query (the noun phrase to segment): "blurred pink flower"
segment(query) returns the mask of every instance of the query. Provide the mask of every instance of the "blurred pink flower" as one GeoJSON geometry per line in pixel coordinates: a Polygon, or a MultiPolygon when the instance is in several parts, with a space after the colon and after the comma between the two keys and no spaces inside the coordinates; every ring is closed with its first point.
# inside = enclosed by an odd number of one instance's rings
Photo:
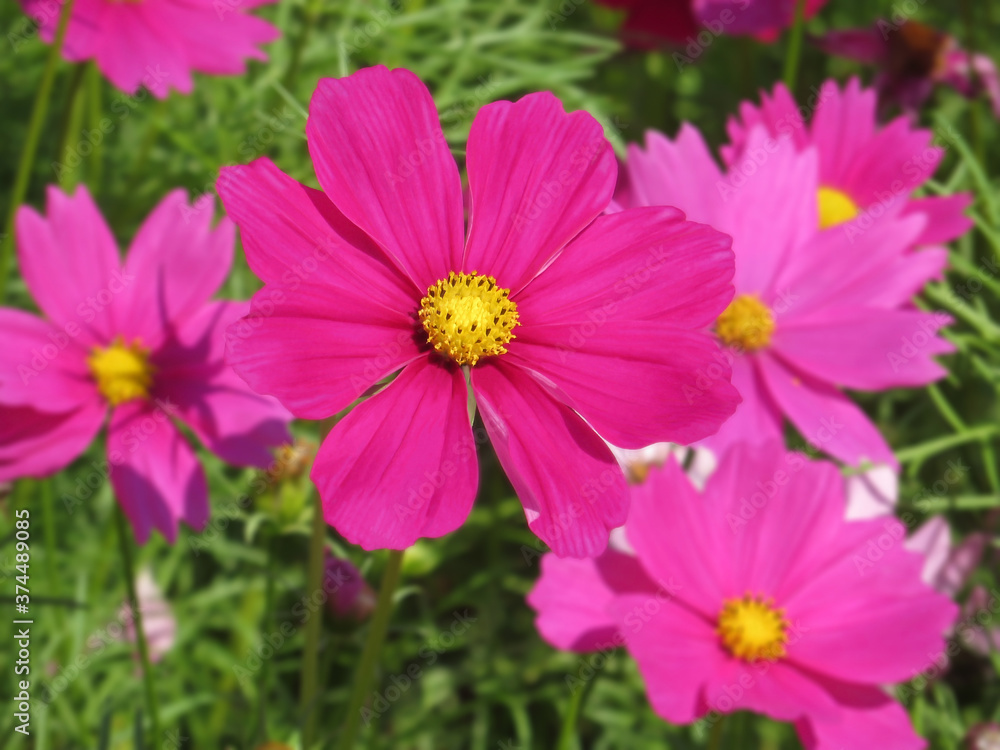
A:
{"type": "Polygon", "coordinates": [[[924,744],[911,727],[907,713],[881,686],[911,679],[944,651],[944,635],[958,615],[956,605],[921,581],[922,558],[903,547],[904,526],[892,518],[846,522],[844,481],[834,464],[808,461],[775,443],[755,449],[743,444],[724,455],[702,494],[697,492],[673,459],[652,473],[644,484],[635,487],[625,532],[636,556],[611,549],[592,561],[542,557],[542,576],[528,597],[542,637],[557,648],[588,652],[623,644],[637,661],[654,711],[672,723],[688,723],[715,712],[747,710],[794,723],[805,748],[922,748],[924,744]]]}
{"type": "Polygon", "coordinates": [[[891,466],[881,465],[846,478],[848,500],[846,516],[848,520],[862,520],[893,514],[898,498],[898,474],[891,466]]]}
{"type": "Polygon", "coordinates": [[[376,602],[375,593],[362,576],[359,570],[350,560],[336,557],[327,550],[326,554],[323,584],[323,589],[328,598],[327,603],[330,614],[336,619],[348,618],[361,621],[367,618],[374,609],[376,602]]]}
{"type": "Polygon", "coordinates": [[[240,230],[250,266],[267,284],[254,298],[250,316],[229,329],[230,362],[256,391],[276,396],[297,416],[316,420],[336,415],[386,376],[400,373],[389,385],[353,409],[323,441],[311,474],[323,498],[326,520],[350,541],[366,548],[406,548],[422,537],[438,537],[460,527],[471,509],[478,483],[476,447],[469,421],[467,377],[498,457],[524,506],[530,528],[560,555],[590,556],[606,548],[609,530],[624,523],[629,495],[624,476],[601,438],[630,449],[661,441],[691,442],[710,434],[733,412],[737,398],[725,372],[696,399],[684,389],[720,353],[704,328],[730,300],[732,259],[728,238],[708,227],[687,223],[675,208],[642,209],[601,216],[612,198],[618,167],[600,124],[585,112],[566,113],[554,95],[541,93],[484,106],[473,121],[466,151],[471,205],[467,236],[459,171],[442,133],[433,99],[421,81],[409,71],[377,67],[320,83],[311,101],[307,140],[322,192],[300,185],[265,159],[223,170],[217,189],[240,230]]]}
{"type": "Polygon", "coordinates": [[[201,529],[210,515],[205,476],[197,457],[173,420],[184,423],[210,450],[231,464],[266,466],[273,460],[269,449],[287,440],[288,414],[275,400],[252,393],[224,362],[225,327],[248,311],[248,303],[209,300],[229,274],[234,244],[234,226],[225,218],[212,230],[212,198],[190,207],[183,191],[172,191],[154,210],[139,229],[123,264],[114,237],[86,189],[80,186],[72,197],[51,186],[47,194],[47,218],[28,207],[19,208],[16,224],[18,255],[24,280],[45,318],[12,308],[0,308],[0,480],[46,475],[61,469],[81,455],[108,419],[107,462],[96,462],[79,473],[74,494],[63,502],[86,500],[108,477],[140,543],[156,528],[170,541],[176,540],[179,520],[201,529]]]}
{"type": "MultiPolygon", "coordinates": [[[[177,630],[177,620],[168,602],[167,602],[149,570],[143,569],[136,578],[136,595],[142,619],[143,632],[146,638],[150,661],[159,662],[175,643],[177,630]]],[[[135,644],[136,637],[135,622],[132,616],[130,603],[126,602],[121,609],[120,616],[125,625],[124,638],[135,644]]]]}
{"type": "Polygon", "coordinates": [[[715,332],[727,348],[726,357],[701,371],[688,388],[691,396],[710,386],[732,361],[732,380],[744,400],[732,418],[704,444],[719,452],[740,441],[759,443],[782,439],[786,417],[813,446],[855,466],[865,460],[894,466],[896,462],[881,433],[840,388],[874,391],[925,384],[941,378],[947,372],[932,358],[954,348],[936,334],[950,319],[943,314],[912,310],[912,298],[928,280],[940,273],[946,253],[910,251],[925,229],[926,217],[921,213],[884,217],[865,226],[818,230],[819,156],[815,147],[797,148],[788,138],[774,139],[763,126],[753,127],[727,173],[720,170],[699,132],[686,123],[674,142],[654,131],[647,132],[646,149],[629,146],[626,178],[618,197],[624,206],[676,206],[691,220],[707,224],[731,235],[736,259],[736,299],[715,322],[715,332]]]}
{"type": "MultiPolygon", "coordinates": [[[[915,127],[903,116],[880,128],[876,120],[876,91],[862,88],[857,78],[850,80],[842,90],[834,80],[827,80],[809,102],[813,112],[811,119],[807,108],[800,108],[783,84],[776,85],[771,96],[762,91],[760,107],[746,101],[741,104],[738,117],[730,117],[727,128],[732,142],[720,150],[726,164],[733,165],[745,157],[748,134],[755,128],[763,126],[770,136],[788,138],[800,152],[814,147],[818,158],[819,189],[815,191],[819,224],[823,229],[843,225],[850,232],[885,214],[905,217],[920,213],[927,218],[922,232],[913,241],[913,245],[939,245],[965,233],[973,224],[963,213],[972,201],[972,195],[965,193],[944,197],[913,198],[911,193],[931,179],[945,152],[932,144],[933,132],[915,127]]],[[[938,246],[912,262],[943,268],[948,250],[938,246]]]]}
{"type": "MultiPolygon", "coordinates": [[[[258,46],[278,38],[280,31],[270,23],[243,12],[276,0],[75,0],[63,48],[63,56],[72,62],[94,59],[101,72],[117,87],[128,94],[134,94],[144,85],[156,98],[165,98],[171,88],[187,95],[193,88],[191,75],[194,71],[215,75],[236,75],[245,72],[245,58],[268,59],[258,46]]],[[[53,39],[63,3],[50,0],[20,0],[25,12],[39,23],[41,37],[50,44],[53,39]]]]}
{"type": "Polygon", "coordinates": [[[986,94],[996,116],[1000,119],[1000,79],[995,63],[988,55],[964,51],[955,38],[945,32],[913,20],[907,20],[898,25],[882,19],[871,28],[832,31],[813,41],[826,52],[877,66],[879,71],[875,82],[882,110],[897,105],[907,112],[914,113],[928,100],[937,84],[947,85],[969,99],[986,94]]]}

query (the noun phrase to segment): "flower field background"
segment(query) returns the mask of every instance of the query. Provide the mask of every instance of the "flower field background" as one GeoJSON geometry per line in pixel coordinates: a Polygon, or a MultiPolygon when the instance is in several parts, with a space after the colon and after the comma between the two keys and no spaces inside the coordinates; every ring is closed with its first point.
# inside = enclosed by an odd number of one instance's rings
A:
{"type": "MultiPolygon", "coordinates": [[[[0,712],[0,745],[5,748],[292,748],[337,746],[388,553],[363,551],[324,525],[325,546],[334,557],[351,560],[366,583],[338,609],[346,578],[328,567],[324,586],[309,566],[316,492],[308,477],[311,458],[331,423],[293,421],[294,449],[279,451],[269,473],[232,467],[199,446],[208,481],[212,515],[201,533],[183,525],[173,545],[157,533],[129,551],[149,598],[166,600],[145,609],[160,726],[149,725],[149,698],[135,654],[113,495],[102,440],[54,477],[16,480],[0,501],[0,639],[13,644],[16,511],[30,509],[30,586],[32,594],[32,736],[19,735],[13,710],[0,712]],[[151,629],[159,621],[169,633],[160,639],[151,629]]],[[[585,109],[600,122],[619,159],[652,128],[674,137],[683,122],[696,124],[713,150],[727,141],[727,119],[785,76],[792,31],[768,42],[706,31],[677,48],[630,49],[618,35],[623,13],[583,0],[283,1],[254,10],[282,31],[244,76],[197,76],[191,95],[127,95],[110,84],[92,63],[58,65],[25,202],[41,210],[47,185],[87,187],[123,248],[166,193],[183,187],[192,199],[214,194],[220,168],[268,157],[291,177],[317,188],[305,137],[308,103],[320,77],[341,77],[372,65],[409,69],[424,81],[434,98],[449,146],[462,167],[472,117],[488,103],[549,90],[570,110],[585,109]]],[[[546,547],[525,525],[523,510],[480,424],[476,424],[481,479],[475,506],[463,527],[441,538],[419,540],[404,556],[387,638],[361,719],[359,747],[401,750],[756,748],[786,750],[801,747],[793,726],[739,711],[720,730],[701,722],[682,727],[667,724],[652,710],[636,663],[622,648],[581,655],[557,650],[540,638],[526,597],[538,580],[546,547]]],[[[919,309],[944,311],[955,321],[942,334],[957,350],[940,358],[949,375],[928,386],[852,395],[892,447],[901,467],[895,513],[910,533],[937,515],[947,519],[955,548],[972,535],[985,535],[981,555],[954,588],[962,620],[981,626],[985,648],[962,647],[949,663],[905,683],[898,693],[917,730],[935,750],[1000,748],[1000,726],[992,745],[975,743],[984,724],[1000,725],[1000,611],[1000,495],[1000,188],[1000,125],[989,102],[939,86],[917,116],[946,154],[925,195],[971,192],[974,228],[949,246],[949,270],[916,298],[919,309]]],[[[825,79],[873,78],[873,67],[821,51],[810,39],[830,30],[870,26],[878,19],[913,19],[950,32],[969,50],[1000,56],[1000,5],[988,2],[831,0],[806,26],[794,91],[807,110],[825,79]]],[[[49,47],[16,2],[0,5],[2,113],[0,120],[0,206],[8,207],[49,47]]],[[[219,298],[246,300],[262,286],[239,247],[219,298]]],[[[6,270],[4,306],[38,310],[12,257],[6,270]]],[[[6,707],[15,701],[14,647],[0,646],[0,694],[6,707]]],[[[788,446],[803,449],[803,438],[789,427],[788,446]]],[[[241,6],[218,0],[221,16],[241,6]]]]}

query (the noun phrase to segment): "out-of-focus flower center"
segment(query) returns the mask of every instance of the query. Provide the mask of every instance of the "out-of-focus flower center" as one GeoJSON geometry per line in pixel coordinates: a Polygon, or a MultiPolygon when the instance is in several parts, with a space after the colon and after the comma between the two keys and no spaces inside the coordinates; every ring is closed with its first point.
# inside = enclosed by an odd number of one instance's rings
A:
{"type": "Polygon", "coordinates": [[[427,335],[429,344],[440,353],[460,365],[475,365],[481,357],[506,353],[505,345],[515,338],[513,331],[519,322],[516,304],[509,299],[509,290],[498,286],[494,277],[485,275],[450,272],[448,277],[431,286],[422,300],[419,318],[427,335]]]}
{"type": "Polygon", "coordinates": [[[754,294],[744,294],[736,297],[716,321],[715,331],[724,344],[731,347],[737,347],[745,351],[754,351],[767,346],[770,342],[775,326],[774,318],[770,309],[754,294]]]}
{"type": "Polygon", "coordinates": [[[860,209],[850,196],[844,192],[834,188],[820,187],[818,191],[819,222],[821,229],[826,229],[852,220],[859,215],[860,209]]]}
{"type": "Polygon", "coordinates": [[[136,339],[130,344],[125,344],[123,338],[119,337],[113,344],[107,347],[95,347],[87,360],[100,392],[110,405],[115,406],[132,400],[148,398],[153,381],[153,367],[148,361],[149,350],[143,347],[140,340],[136,339]]]}
{"type": "Polygon", "coordinates": [[[720,614],[716,631],[719,635],[725,648],[735,657],[751,662],[761,659],[775,660],[786,655],[785,645],[788,641],[787,631],[789,624],[784,615],[784,611],[775,607],[772,600],[749,594],[739,599],[731,599],[726,601],[720,614]]]}

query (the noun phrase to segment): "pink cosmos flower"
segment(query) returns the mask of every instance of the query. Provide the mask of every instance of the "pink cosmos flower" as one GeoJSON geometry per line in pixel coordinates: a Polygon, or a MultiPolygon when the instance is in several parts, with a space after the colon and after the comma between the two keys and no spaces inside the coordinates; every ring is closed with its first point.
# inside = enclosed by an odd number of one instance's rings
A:
{"type": "Polygon", "coordinates": [[[625,532],[636,556],[610,549],[594,560],[560,560],[549,554],[542,558],[542,575],[527,600],[538,613],[537,626],[544,639],[559,648],[585,652],[623,644],[639,664],[653,709],[671,723],[688,723],[714,713],[748,710],[793,723],[806,749],[868,748],[917,749],[925,744],[913,731],[907,713],[881,686],[910,679],[930,665],[944,649],[943,635],[957,617],[957,606],[921,581],[922,559],[899,543],[906,531],[896,520],[845,521],[845,486],[837,467],[783,451],[779,443],[757,448],[742,445],[725,455],[700,495],[674,461],[653,472],[645,483],[635,487],[625,532]]]}
{"type": "Polygon", "coordinates": [[[377,597],[356,566],[349,559],[336,557],[326,550],[324,567],[323,590],[327,597],[327,608],[334,619],[351,619],[359,622],[365,620],[375,608],[377,597]]]}
{"type": "Polygon", "coordinates": [[[946,258],[944,251],[910,252],[914,244],[925,232],[925,215],[885,216],[851,233],[838,229],[818,232],[819,159],[815,147],[796,148],[789,139],[773,140],[762,126],[753,129],[727,174],[720,170],[697,129],[685,124],[674,142],[655,132],[648,133],[646,151],[631,145],[628,157],[628,180],[619,197],[623,205],[675,205],[696,221],[705,222],[731,235],[736,256],[736,298],[715,323],[716,334],[728,348],[727,359],[700,372],[692,394],[710,386],[731,359],[734,383],[744,400],[734,416],[706,444],[719,452],[740,441],[760,443],[782,439],[784,417],[791,421],[811,444],[852,465],[867,461],[895,465],[893,453],[865,414],[841,391],[842,387],[873,391],[926,384],[946,374],[931,357],[953,348],[936,334],[948,317],[910,309],[911,299],[931,277],[939,275],[946,258]]]}
{"type": "MultiPolygon", "coordinates": [[[[177,629],[177,620],[168,601],[164,598],[163,594],[149,570],[144,568],[136,578],[136,595],[142,619],[143,632],[146,639],[150,660],[155,663],[160,661],[173,646],[176,641],[177,629]]],[[[119,619],[125,623],[124,638],[133,644],[136,640],[135,620],[131,613],[131,604],[127,601],[120,610],[119,619]]],[[[136,652],[133,657],[139,658],[136,652]]]]}
{"type": "MultiPolygon", "coordinates": [[[[63,56],[73,62],[94,59],[101,72],[122,91],[133,95],[143,85],[157,98],[166,98],[171,87],[187,95],[193,88],[191,74],[195,71],[215,75],[236,75],[245,72],[245,58],[268,59],[258,46],[278,38],[280,31],[268,22],[242,12],[276,0],[75,0],[64,44],[63,56]]],[[[26,13],[39,23],[41,37],[49,43],[54,38],[62,3],[51,0],[20,0],[26,13]]]]}
{"type": "Polygon", "coordinates": [[[897,24],[881,19],[872,28],[835,30],[813,41],[826,52],[877,66],[879,70],[875,83],[882,110],[898,104],[906,113],[914,114],[930,97],[937,84],[948,85],[966,98],[976,98],[984,94],[989,98],[995,116],[1000,118],[1000,75],[993,60],[987,55],[969,52],[961,48],[957,40],[949,34],[908,18],[897,24]]]}
{"type": "Polygon", "coordinates": [[[154,527],[174,542],[180,519],[197,529],[206,523],[209,509],[204,470],[174,420],[184,423],[210,450],[231,464],[267,466],[271,460],[270,448],[287,440],[287,412],[274,400],[252,393],[224,362],[224,329],[248,310],[248,303],[209,300],[228,275],[234,246],[234,226],[224,218],[213,230],[210,196],[192,210],[183,191],[172,191],[154,210],[140,228],[123,265],[110,230],[84,186],[70,196],[51,186],[47,194],[47,218],[28,207],[19,208],[16,224],[19,261],[24,280],[45,317],[0,307],[0,480],[49,474],[66,466],[87,448],[108,417],[107,463],[95,463],[79,478],[72,502],[84,501],[108,477],[140,543],[145,542],[154,527]]]}
{"type": "MultiPolygon", "coordinates": [[[[727,127],[732,143],[722,148],[721,155],[728,166],[743,158],[749,133],[753,128],[763,126],[772,137],[786,136],[801,151],[814,147],[818,155],[820,187],[816,194],[819,224],[823,229],[850,223],[845,229],[850,232],[884,214],[911,216],[918,213],[926,216],[926,226],[914,243],[918,245],[939,245],[964,234],[973,224],[963,213],[972,201],[972,195],[966,193],[943,197],[913,198],[913,191],[926,183],[934,173],[944,154],[944,149],[932,145],[933,132],[915,127],[903,116],[880,128],[876,120],[876,91],[861,88],[858,79],[851,79],[842,90],[834,80],[826,81],[808,105],[815,110],[807,125],[808,109],[801,109],[783,84],[777,84],[772,95],[762,92],[760,107],[748,102],[741,103],[739,116],[730,118],[727,127]]],[[[942,248],[935,248],[935,256],[925,256],[924,261],[947,252],[942,248]]]]}
{"type": "Polygon", "coordinates": [[[254,390],[275,396],[300,418],[323,419],[338,413],[388,375],[399,376],[343,419],[321,446],[311,476],[321,491],[327,521],[352,542],[368,548],[406,548],[420,537],[438,537],[462,525],[477,489],[476,442],[469,424],[467,379],[497,455],[521,500],[531,529],[560,555],[587,556],[604,550],[610,529],[625,522],[629,493],[622,473],[601,437],[629,449],[661,441],[690,442],[714,432],[738,402],[725,372],[696,398],[685,391],[720,352],[703,330],[731,298],[732,257],[728,238],[711,228],[687,222],[676,208],[651,208],[606,215],[617,176],[616,160],[599,124],[585,112],[565,113],[556,98],[545,92],[481,108],[472,126],[466,153],[471,204],[466,232],[460,173],[444,139],[433,100],[424,85],[409,71],[376,67],[321,82],[312,99],[307,129],[309,148],[323,193],[298,184],[266,160],[224,170],[217,187],[229,213],[240,227],[250,266],[265,282],[245,320],[229,329],[229,359],[254,390]]]}

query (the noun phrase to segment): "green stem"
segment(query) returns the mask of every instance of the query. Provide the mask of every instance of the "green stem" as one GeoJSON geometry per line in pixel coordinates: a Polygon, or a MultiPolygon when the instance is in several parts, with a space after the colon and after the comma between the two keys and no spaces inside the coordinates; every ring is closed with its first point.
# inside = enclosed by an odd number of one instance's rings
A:
{"type": "Polygon", "coordinates": [[[970,428],[966,432],[933,439],[920,444],[905,447],[896,452],[896,457],[900,464],[905,464],[917,461],[921,462],[932,456],[958,446],[991,438],[997,435],[998,428],[992,425],[982,425],[970,428]]]}
{"type": "MultiPolygon", "coordinates": [[[[90,127],[94,131],[104,132],[101,125],[103,108],[102,91],[102,76],[95,62],[91,62],[88,71],[88,96],[90,127]]],[[[89,183],[91,191],[98,192],[102,177],[102,145],[95,146],[89,166],[91,169],[89,183]]]]}
{"type": "Polygon", "coordinates": [[[40,486],[44,524],[44,532],[46,552],[46,570],[51,596],[57,596],[59,592],[56,563],[56,555],[58,548],[56,530],[56,518],[54,510],[54,493],[51,479],[47,479],[40,482],[40,486]]]}
{"type": "Polygon", "coordinates": [[[158,745],[163,737],[161,727],[150,658],[135,586],[135,574],[127,522],[120,507],[116,507],[115,513],[123,567],[129,604],[132,615],[136,641],[142,668],[148,708],[155,739],[153,745],[158,745]]]}
{"type": "MultiPolygon", "coordinates": [[[[271,532],[265,528],[264,539],[266,547],[266,574],[265,605],[261,625],[261,632],[268,635],[273,619],[274,597],[275,590],[274,577],[275,556],[274,551],[275,543],[271,532]]],[[[258,687],[258,696],[256,740],[254,744],[262,744],[266,742],[268,733],[266,708],[269,695],[270,677],[270,660],[263,660],[261,671],[261,677],[258,687]]]]}
{"type": "Polygon", "coordinates": [[[559,739],[556,746],[557,750],[571,750],[576,732],[579,716],[584,699],[596,676],[584,686],[579,687],[572,692],[570,703],[567,709],[559,739]]]}
{"type": "MultiPolygon", "coordinates": [[[[322,609],[311,614],[305,625],[305,643],[301,673],[300,692],[300,709],[303,719],[303,736],[302,747],[306,750],[311,748],[315,738],[317,718],[319,713],[316,704],[318,689],[319,644],[322,620],[322,609]]],[[[323,576],[326,526],[321,498],[316,494],[309,550],[307,577],[307,592],[310,597],[322,587],[323,576]]]]}
{"type": "Polygon", "coordinates": [[[791,31],[785,64],[784,77],[785,85],[794,95],[804,37],[805,15],[806,0],[797,0],[795,10],[793,25],[791,31]]]}
{"type": "Polygon", "coordinates": [[[363,705],[369,697],[369,693],[387,629],[392,607],[393,597],[399,578],[402,559],[405,550],[390,550],[386,568],[382,578],[376,607],[354,682],[350,701],[338,746],[339,750],[354,750],[363,705]]]}
{"type": "Polygon", "coordinates": [[[73,138],[79,136],[83,112],[83,107],[80,98],[80,93],[87,69],[86,65],[78,65],[73,70],[66,101],[65,109],[56,157],[61,168],[57,176],[58,183],[63,190],[68,191],[75,183],[73,176],[82,163],[73,168],[67,164],[67,155],[70,149],[70,143],[73,138]]]}
{"type": "Polygon", "coordinates": [[[724,731],[724,727],[727,716],[726,714],[720,714],[718,719],[712,728],[708,745],[708,750],[721,750],[724,731]]]}
{"type": "Polygon", "coordinates": [[[32,168],[41,134],[42,127],[46,116],[57,65],[62,49],[74,0],[65,0],[59,19],[54,40],[51,46],[28,125],[28,136],[23,149],[11,196],[11,201],[4,233],[0,247],[0,304],[5,298],[9,268],[14,242],[13,237],[14,223],[17,211],[26,194],[32,168]]]}

